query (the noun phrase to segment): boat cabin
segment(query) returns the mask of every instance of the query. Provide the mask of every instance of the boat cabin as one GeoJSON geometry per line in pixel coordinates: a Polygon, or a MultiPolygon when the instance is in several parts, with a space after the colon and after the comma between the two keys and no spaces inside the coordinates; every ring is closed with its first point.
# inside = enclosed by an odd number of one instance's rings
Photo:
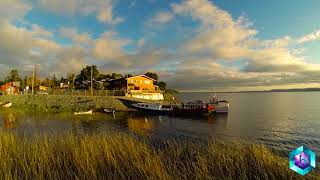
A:
{"type": "Polygon", "coordinates": [[[207,104],[203,101],[194,101],[196,102],[192,102],[182,103],[182,108],[187,109],[197,109],[206,108],[207,106],[207,104]]]}

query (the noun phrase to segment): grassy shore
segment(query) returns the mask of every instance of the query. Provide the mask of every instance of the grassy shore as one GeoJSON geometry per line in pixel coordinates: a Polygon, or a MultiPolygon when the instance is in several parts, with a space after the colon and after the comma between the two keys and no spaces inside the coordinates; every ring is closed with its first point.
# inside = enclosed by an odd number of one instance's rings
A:
{"type": "MultiPolygon", "coordinates": [[[[16,111],[24,111],[47,112],[68,112],[87,111],[92,109],[99,110],[105,108],[114,109],[117,111],[133,111],[130,107],[130,102],[155,102],[151,100],[146,100],[133,98],[123,97],[101,96],[82,96],[60,95],[2,95],[0,98],[0,102],[12,102],[13,104],[12,109],[16,111]]],[[[168,93],[164,93],[167,100],[161,102],[165,104],[169,104],[171,99],[173,95],[168,93]]]]}
{"type": "Polygon", "coordinates": [[[53,95],[32,95],[34,96],[28,95],[7,95],[5,96],[0,96],[0,102],[12,102],[13,104],[12,109],[19,111],[27,111],[50,112],[65,112],[86,111],[92,109],[110,108],[115,109],[118,111],[128,111],[129,109],[119,100],[115,98],[108,96],[87,96],[53,95]]]}
{"type": "Polygon", "coordinates": [[[288,162],[286,158],[282,158],[274,154],[264,146],[242,143],[225,143],[212,141],[207,144],[201,144],[188,142],[180,143],[173,141],[167,141],[156,149],[151,146],[148,141],[144,142],[128,135],[120,134],[89,135],[75,136],[71,134],[63,137],[50,138],[41,136],[35,138],[31,140],[19,137],[10,133],[0,133],[0,179],[238,179],[319,179],[320,175],[315,172],[313,172],[303,177],[288,169],[288,162]]]}

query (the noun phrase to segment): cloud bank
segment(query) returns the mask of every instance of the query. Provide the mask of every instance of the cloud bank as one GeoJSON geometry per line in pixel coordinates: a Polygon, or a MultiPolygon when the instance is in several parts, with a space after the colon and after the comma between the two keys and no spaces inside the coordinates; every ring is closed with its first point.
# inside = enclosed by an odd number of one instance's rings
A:
{"type": "Polygon", "coordinates": [[[305,59],[299,45],[316,40],[320,38],[318,31],[298,37],[285,36],[274,39],[260,39],[258,31],[244,14],[234,19],[230,13],[220,8],[210,1],[206,0],[187,0],[170,4],[165,11],[154,12],[151,16],[144,19],[148,25],[143,24],[145,34],[151,34],[162,39],[159,44],[147,35],[139,37],[129,37],[118,32],[116,28],[104,28],[101,33],[87,32],[76,26],[63,26],[53,30],[46,29],[43,25],[26,21],[26,15],[36,7],[46,11],[76,18],[80,18],[90,15],[94,15],[97,22],[115,26],[120,23],[126,23],[122,17],[115,16],[114,9],[115,2],[110,0],[95,0],[89,1],[79,0],[62,1],[58,0],[18,1],[5,0],[0,2],[0,64],[1,76],[11,68],[18,68],[26,74],[30,72],[34,64],[39,64],[44,75],[65,75],[69,73],[75,73],[86,65],[97,64],[104,73],[117,72],[137,74],[152,71],[158,72],[163,80],[167,81],[170,86],[182,90],[211,90],[215,88],[236,90],[241,88],[276,87],[283,85],[290,86],[299,84],[303,87],[307,84],[319,84],[320,64],[310,63],[305,59]],[[192,29],[184,34],[176,35],[182,37],[180,41],[175,42],[161,34],[163,30],[179,32],[179,29],[192,29]],[[196,24],[191,27],[176,23],[186,19],[196,24]],[[161,30],[155,32],[152,26],[163,26],[161,30]],[[67,43],[58,40],[63,38],[67,43]],[[170,26],[166,25],[171,22],[170,26]]]}

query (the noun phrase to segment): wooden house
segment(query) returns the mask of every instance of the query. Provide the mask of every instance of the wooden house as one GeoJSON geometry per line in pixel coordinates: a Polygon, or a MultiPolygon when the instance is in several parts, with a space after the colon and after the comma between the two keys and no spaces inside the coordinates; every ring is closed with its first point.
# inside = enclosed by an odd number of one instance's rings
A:
{"type": "Polygon", "coordinates": [[[10,82],[8,83],[7,83],[3,85],[0,87],[0,91],[1,91],[6,94],[18,94],[19,92],[20,86],[20,82],[10,82]]]}
{"type": "Polygon", "coordinates": [[[158,86],[154,85],[155,80],[145,75],[136,75],[138,76],[126,77],[128,78],[123,78],[112,80],[110,82],[109,89],[114,90],[118,93],[123,93],[120,95],[125,95],[125,96],[138,98],[149,99],[159,100],[163,99],[163,95],[158,86]]]}

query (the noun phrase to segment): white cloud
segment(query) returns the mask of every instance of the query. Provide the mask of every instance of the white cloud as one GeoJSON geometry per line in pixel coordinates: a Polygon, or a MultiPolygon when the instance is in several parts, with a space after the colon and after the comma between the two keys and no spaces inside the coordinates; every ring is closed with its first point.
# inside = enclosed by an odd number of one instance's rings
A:
{"type": "Polygon", "coordinates": [[[139,48],[143,47],[145,44],[145,40],[146,39],[142,38],[140,39],[139,39],[137,43],[138,47],[139,48]]]}
{"type": "Polygon", "coordinates": [[[24,17],[27,13],[29,11],[33,8],[32,7],[31,5],[19,0],[1,0],[0,3],[0,19],[14,20],[17,19],[24,17]]]}
{"type": "MultiPolygon", "coordinates": [[[[77,73],[83,66],[90,64],[97,64],[102,71],[113,72],[136,72],[142,73],[148,70],[160,72],[162,79],[167,81],[171,87],[188,90],[213,90],[212,87],[225,88],[272,86],[282,84],[302,84],[319,82],[320,64],[309,63],[305,60],[303,51],[292,45],[318,39],[318,32],[312,33],[298,39],[287,36],[275,39],[261,39],[257,37],[258,32],[244,15],[234,18],[228,13],[207,0],[187,0],[177,4],[171,4],[172,12],[159,12],[149,20],[153,25],[166,23],[182,16],[186,16],[199,24],[190,34],[184,33],[185,41],[177,41],[178,48],[167,48],[172,46],[172,39],[163,39],[160,44],[152,44],[153,41],[146,36],[134,42],[136,49],[127,53],[126,48],[132,41],[126,38],[122,38],[117,32],[108,30],[96,37],[86,32],[81,31],[75,27],[62,27],[58,31],[61,36],[71,40],[71,44],[65,45],[60,44],[55,39],[56,35],[38,24],[32,24],[31,29],[15,25],[15,20],[20,19],[31,9],[30,5],[13,1],[0,1],[0,17],[0,62],[2,70],[18,66],[27,71],[31,64],[40,64],[42,72],[54,73],[64,75],[69,72],[77,73]],[[18,12],[5,12],[5,7],[14,7],[18,12]]],[[[119,17],[115,17],[113,13],[113,4],[111,0],[102,1],[94,0],[90,1],[80,0],[63,1],[59,0],[38,0],[39,4],[50,11],[73,15],[95,15],[100,22],[116,24],[123,20],[119,17]]]]}
{"type": "Polygon", "coordinates": [[[147,21],[147,24],[152,25],[156,25],[163,24],[167,23],[173,19],[174,15],[172,13],[168,12],[160,12],[158,13],[153,17],[147,21]]]}
{"type": "Polygon", "coordinates": [[[118,38],[116,32],[108,31],[102,34],[100,38],[99,38],[94,41],[94,45],[93,54],[96,58],[108,61],[116,61],[118,57],[119,58],[120,58],[126,54],[124,52],[122,48],[130,42],[130,40],[118,38]]]}
{"type": "Polygon", "coordinates": [[[44,29],[38,25],[37,24],[33,24],[32,27],[32,32],[33,32],[35,37],[51,38],[53,37],[53,33],[44,29]]]}
{"type": "MultiPolygon", "coordinates": [[[[293,42],[291,37],[287,36],[279,39],[261,40],[257,38],[257,32],[247,18],[242,16],[234,20],[230,14],[216,6],[208,0],[188,0],[178,4],[172,4],[172,10],[176,15],[191,16],[193,20],[201,23],[196,32],[195,36],[191,37],[187,44],[182,46],[185,51],[181,52],[197,58],[194,61],[202,62],[196,64],[188,62],[188,64],[192,64],[191,68],[183,68],[184,59],[180,60],[180,64],[176,68],[175,76],[182,78],[180,80],[176,78],[170,80],[178,87],[190,88],[193,87],[205,88],[205,84],[209,84],[214,87],[217,84],[239,86],[243,84],[247,86],[256,86],[260,84],[295,83],[293,82],[301,83],[301,78],[305,82],[314,82],[315,78],[315,74],[320,74],[320,64],[312,64],[305,62],[304,58],[291,52],[299,51],[299,49],[289,49],[289,45],[293,42]],[[227,60],[246,60],[247,64],[243,69],[232,69],[219,65],[218,62],[222,62],[227,60]],[[191,82],[189,85],[184,85],[183,78],[191,82]],[[208,60],[200,60],[204,58],[208,60]],[[183,82],[177,84],[176,82],[183,82]]],[[[315,36],[310,36],[312,40],[315,36]]]]}
{"type": "Polygon", "coordinates": [[[48,10],[52,12],[61,13],[72,16],[77,15],[81,15],[86,16],[91,14],[95,14],[98,21],[102,23],[117,24],[123,22],[124,19],[120,17],[114,17],[113,10],[113,6],[114,4],[112,0],[67,0],[69,1],[61,0],[38,0],[38,2],[39,6],[48,10]]]}
{"type": "Polygon", "coordinates": [[[108,6],[107,8],[103,8],[98,12],[97,17],[97,18],[100,22],[105,23],[115,24],[115,25],[124,21],[124,19],[120,17],[116,17],[114,18],[112,14],[112,7],[108,6]]]}
{"type": "Polygon", "coordinates": [[[62,27],[59,29],[59,33],[64,37],[70,39],[75,43],[79,44],[83,43],[90,44],[92,40],[91,37],[92,36],[88,33],[79,33],[77,29],[75,28],[66,27],[62,27]]]}
{"type": "Polygon", "coordinates": [[[306,35],[298,39],[297,42],[301,44],[302,43],[310,42],[311,41],[320,40],[320,30],[318,31],[316,31],[306,35]]]}
{"type": "Polygon", "coordinates": [[[242,16],[236,21],[234,21],[229,13],[219,8],[210,2],[206,0],[189,0],[179,4],[172,4],[172,8],[174,12],[179,15],[189,15],[195,20],[199,21],[201,24],[198,30],[196,37],[189,41],[185,47],[187,51],[194,53],[198,52],[210,54],[219,59],[236,59],[243,58],[247,57],[250,52],[250,49],[254,43],[254,37],[258,32],[254,29],[250,28],[250,24],[247,19],[242,16]]]}

